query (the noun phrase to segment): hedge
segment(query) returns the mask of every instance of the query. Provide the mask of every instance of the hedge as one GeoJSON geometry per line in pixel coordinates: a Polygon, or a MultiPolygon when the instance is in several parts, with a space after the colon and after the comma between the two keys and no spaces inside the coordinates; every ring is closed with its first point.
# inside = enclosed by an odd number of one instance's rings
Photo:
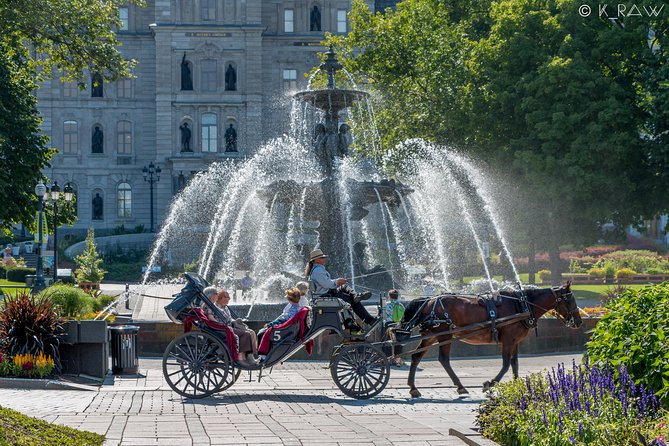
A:
{"type": "Polygon", "coordinates": [[[8,281],[25,283],[26,277],[28,275],[36,275],[36,268],[20,267],[15,267],[7,270],[6,273],[6,278],[8,281]]]}

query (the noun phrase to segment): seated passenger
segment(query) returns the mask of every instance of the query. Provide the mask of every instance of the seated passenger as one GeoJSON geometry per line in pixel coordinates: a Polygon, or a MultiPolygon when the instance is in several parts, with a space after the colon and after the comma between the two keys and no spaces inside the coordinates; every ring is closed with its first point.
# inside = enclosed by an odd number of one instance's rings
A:
{"type": "Polygon", "coordinates": [[[265,327],[272,327],[280,324],[289,320],[296,315],[300,308],[306,305],[301,304],[301,294],[300,290],[296,287],[285,290],[285,297],[289,302],[284,309],[282,314],[274,320],[267,323],[265,327]]]}
{"type": "Polygon", "coordinates": [[[308,300],[306,296],[307,290],[308,292],[309,285],[308,283],[304,281],[299,281],[295,286],[295,288],[299,289],[300,293],[300,299],[299,303],[301,307],[307,306],[308,304],[308,300]]]}
{"type": "Polygon", "coordinates": [[[206,287],[203,292],[219,310],[221,318],[205,304],[204,312],[210,320],[216,321],[230,326],[239,339],[239,361],[247,365],[252,365],[256,364],[256,359],[252,356],[257,354],[257,338],[255,332],[251,329],[239,318],[235,319],[232,315],[228,306],[230,299],[228,292],[222,289],[217,289],[214,287],[206,287]]]}

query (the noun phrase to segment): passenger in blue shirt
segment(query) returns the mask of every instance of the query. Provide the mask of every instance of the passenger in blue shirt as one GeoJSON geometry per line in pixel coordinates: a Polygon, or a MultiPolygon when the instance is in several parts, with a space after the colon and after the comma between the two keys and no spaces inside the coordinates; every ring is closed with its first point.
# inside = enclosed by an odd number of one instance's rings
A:
{"type": "Polygon", "coordinates": [[[346,278],[338,278],[333,280],[325,267],[327,263],[328,257],[319,249],[315,249],[310,254],[310,260],[305,269],[305,276],[311,280],[314,286],[313,295],[319,297],[326,296],[337,297],[350,304],[353,310],[366,324],[373,325],[378,321],[378,318],[372,317],[360,302],[371,297],[371,292],[362,293],[356,294],[350,286],[348,286],[346,278]]]}

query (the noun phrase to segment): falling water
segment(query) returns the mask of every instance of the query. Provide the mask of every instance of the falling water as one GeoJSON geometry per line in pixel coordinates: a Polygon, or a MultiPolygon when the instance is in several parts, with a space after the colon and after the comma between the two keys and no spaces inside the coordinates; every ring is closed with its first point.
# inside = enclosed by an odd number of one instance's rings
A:
{"type": "Polygon", "coordinates": [[[388,252],[388,257],[390,269],[393,269],[393,264],[391,256],[392,255],[392,251],[390,237],[388,229],[388,225],[383,207],[383,202],[377,188],[374,188],[374,190],[378,199],[379,207],[382,217],[383,222],[383,226],[385,230],[386,241],[388,252]]]}

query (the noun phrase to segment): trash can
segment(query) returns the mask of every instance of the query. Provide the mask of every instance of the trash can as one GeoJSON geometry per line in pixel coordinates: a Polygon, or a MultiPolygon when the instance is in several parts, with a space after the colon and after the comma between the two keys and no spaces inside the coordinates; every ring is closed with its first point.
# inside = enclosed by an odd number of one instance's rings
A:
{"type": "Polygon", "coordinates": [[[32,288],[35,282],[36,276],[34,275],[26,275],[25,278],[26,287],[32,288]]]}
{"type": "Polygon", "coordinates": [[[111,335],[111,347],[112,369],[112,374],[135,374],[138,370],[138,361],[137,334],[139,330],[139,326],[127,325],[109,327],[111,335]]]}

